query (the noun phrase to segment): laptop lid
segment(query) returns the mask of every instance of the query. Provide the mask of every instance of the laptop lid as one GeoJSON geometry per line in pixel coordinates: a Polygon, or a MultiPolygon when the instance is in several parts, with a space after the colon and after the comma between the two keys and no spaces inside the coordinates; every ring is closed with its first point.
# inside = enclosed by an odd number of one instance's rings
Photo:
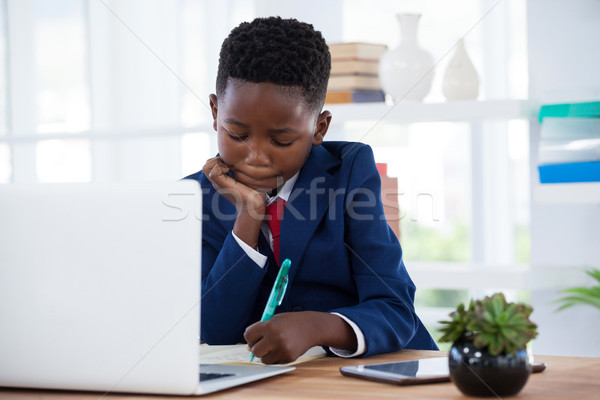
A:
{"type": "Polygon", "coordinates": [[[0,331],[0,386],[126,392],[192,394],[198,389],[198,367],[201,227],[201,195],[197,182],[189,180],[180,182],[135,184],[127,183],[0,185],[0,313],[2,324],[0,331]]]}

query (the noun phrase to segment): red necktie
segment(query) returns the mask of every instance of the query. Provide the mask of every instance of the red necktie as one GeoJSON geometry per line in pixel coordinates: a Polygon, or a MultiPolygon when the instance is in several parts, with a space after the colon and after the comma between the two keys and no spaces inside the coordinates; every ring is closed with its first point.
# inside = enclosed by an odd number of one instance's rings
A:
{"type": "Polygon", "coordinates": [[[267,216],[267,222],[272,234],[273,240],[273,251],[277,265],[279,265],[279,245],[280,227],[284,209],[286,204],[286,201],[282,199],[278,199],[277,201],[267,206],[265,215],[267,216]]]}

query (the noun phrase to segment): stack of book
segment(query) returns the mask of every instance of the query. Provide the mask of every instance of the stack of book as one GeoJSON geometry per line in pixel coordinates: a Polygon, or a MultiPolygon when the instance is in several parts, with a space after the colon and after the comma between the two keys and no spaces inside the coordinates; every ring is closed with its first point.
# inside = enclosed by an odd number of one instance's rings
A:
{"type": "Polygon", "coordinates": [[[385,98],[378,75],[379,67],[379,60],[386,50],[387,46],[380,44],[354,42],[356,43],[345,43],[329,44],[332,62],[331,72],[326,99],[325,103],[349,103],[372,102],[383,102],[385,98]]]}
{"type": "Polygon", "coordinates": [[[540,138],[539,157],[539,163],[538,167],[541,183],[600,182],[600,118],[546,118],[543,122],[540,138]]]}

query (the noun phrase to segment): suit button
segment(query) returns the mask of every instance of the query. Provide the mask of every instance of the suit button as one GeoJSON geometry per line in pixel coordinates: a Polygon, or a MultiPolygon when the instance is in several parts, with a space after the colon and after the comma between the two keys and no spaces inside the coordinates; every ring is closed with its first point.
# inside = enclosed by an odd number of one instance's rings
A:
{"type": "Polygon", "coordinates": [[[296,312],[303,311],[303,308],[300,306],[295,306],[292,308],[292,312],[296,312]]]}

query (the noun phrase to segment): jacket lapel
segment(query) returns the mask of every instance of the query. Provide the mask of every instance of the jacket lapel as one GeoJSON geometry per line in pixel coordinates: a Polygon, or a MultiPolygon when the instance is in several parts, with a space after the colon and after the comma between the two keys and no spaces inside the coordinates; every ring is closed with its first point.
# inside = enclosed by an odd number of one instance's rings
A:
{"type": "Polygon", "coordinates": [[[289,283],[292,282],[302,259],[305,249],[317,226],[329,208],[335,196],[330,196],[330,188],[334,188],[335,178],[328,172],[340,162],[321,146],[315,146],[302,169],[286,205],[281,225],[280,236],[280,255],[281,261],[287,258],[291,259],[291,266],[289,274],[289,283]]]}

